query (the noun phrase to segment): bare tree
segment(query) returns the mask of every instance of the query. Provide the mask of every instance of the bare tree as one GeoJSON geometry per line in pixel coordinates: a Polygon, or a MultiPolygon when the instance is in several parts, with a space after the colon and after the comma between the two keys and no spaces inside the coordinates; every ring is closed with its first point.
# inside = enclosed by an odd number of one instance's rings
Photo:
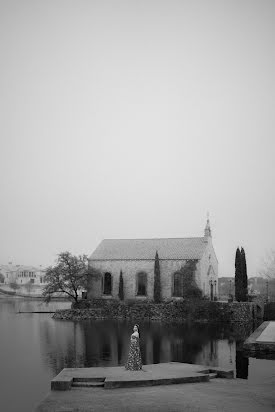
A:
{"type": "Polygon", "coordinates": [[[273,249],[266,253],[266,255],[262,260],[261,267],[258,273],[259,273],[259,275],[268,279],[275,279],[275,249],[273,249]]]}
{"type": "Polygon", "coordinates": [[[82,289],[86,289],[88,281],[88,259],[86,255],[74,256],[68,252],[61,252],[58,256],[56,265],[46,269],[45,279],[46,285],[43,290],[43,295],[46,301],[49,301],[54,293],[60,292],[67,295],[76,302],[78,301],[79,293],[82,289]]]}

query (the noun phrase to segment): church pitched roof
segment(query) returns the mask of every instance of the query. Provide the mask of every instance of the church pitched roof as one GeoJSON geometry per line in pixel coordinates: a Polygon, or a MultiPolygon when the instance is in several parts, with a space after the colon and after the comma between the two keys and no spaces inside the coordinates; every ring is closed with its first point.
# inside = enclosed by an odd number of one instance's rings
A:
{"type": "Polygon", "coordinates": [[[192,238],[173,238],[151,239],[104,239],[90,256],[88,260],[153,260],[157,250],[160,259],[201,259],[207,243],[204,237],[196,237],[192,238]]]}

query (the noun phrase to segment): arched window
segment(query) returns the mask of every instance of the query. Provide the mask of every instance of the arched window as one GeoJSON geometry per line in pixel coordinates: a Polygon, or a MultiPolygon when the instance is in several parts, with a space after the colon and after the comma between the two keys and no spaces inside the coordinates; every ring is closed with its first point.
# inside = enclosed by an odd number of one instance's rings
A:
{"type": "Polygon", "coordinates": [[[112,277],[111,273],[107,272],[104,274],[103,283],[103,294],[106,295],[111,295],[112,293],[112,277]]]}
{"type": "Polygon", "coordinates": [[[207,276],[215,276],[215,273],[213,268],[212,265],[209,265],[207,273],[207,276]]]}
{"type": "Polygon", "coordinates": [[[183,297],[183,273],[177,272],[175,274],[174,272],[173,287],[173,295],[176,297],[183,297]]]}
{"type": "Polygon", "coordinates": [[[144,272],[139,272],[137,275],[137,295],[139,296],[143,296],[147,295],[147,274],[144,272]]]}
{"type": "Polygon", "coordinates": [[[110,360],[111,356],[111,347],[109,343],[107,342],[106,342],[102,344],[101,349],[101,358],[104,362],[106,359],[106,361],[110,360]]]}

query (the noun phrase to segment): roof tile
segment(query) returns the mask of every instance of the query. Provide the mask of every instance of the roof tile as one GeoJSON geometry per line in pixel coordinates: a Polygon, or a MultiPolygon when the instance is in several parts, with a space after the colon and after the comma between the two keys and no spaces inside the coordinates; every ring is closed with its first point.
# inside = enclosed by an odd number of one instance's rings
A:
{"type": "Polygon", "coordinates": [[[193,238],[173,238],[151,239],[104,239],[90,256],[88,260],[146,260],[150,259],[153,260],[157,250],[160,259],[200,259],[202,256],[207,243],[205,242],[205,238],[201,237],[193,238]]]}

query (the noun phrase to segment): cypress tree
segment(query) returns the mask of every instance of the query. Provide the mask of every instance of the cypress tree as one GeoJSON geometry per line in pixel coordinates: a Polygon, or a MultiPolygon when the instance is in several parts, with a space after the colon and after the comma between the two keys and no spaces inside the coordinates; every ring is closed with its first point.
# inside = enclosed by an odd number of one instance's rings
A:
{"type": "Polygon", "coordinates": [[[158,252],[156,251],[154,267],[154,300],[157,304],[158,303],[161,301],[161,294],[160,275],[160,266],[159,261],[158,252]]]}
{"type": "Polygon", "coordinates": [[[123,279],[122,270],[120,270],[119,286],[119,298],[122,302],[124,299],[124,290],[123,279]]]}
{"type": "Polygon", "coordinates": [[[241,257],[241,253],[239,247],[238,247],[236,251],[235,260],[235,297],[237,301],[241,301],[242,299],[242,272],[241,257]]]}
{"type": "Polygon", "coordinates": [[[248,300],[248,287],[247,272],[246,259],[245,252],[243,248],[241,248],[241,263],[242,281],[242,301],[244,301],[244,302],[248,300]]]}

